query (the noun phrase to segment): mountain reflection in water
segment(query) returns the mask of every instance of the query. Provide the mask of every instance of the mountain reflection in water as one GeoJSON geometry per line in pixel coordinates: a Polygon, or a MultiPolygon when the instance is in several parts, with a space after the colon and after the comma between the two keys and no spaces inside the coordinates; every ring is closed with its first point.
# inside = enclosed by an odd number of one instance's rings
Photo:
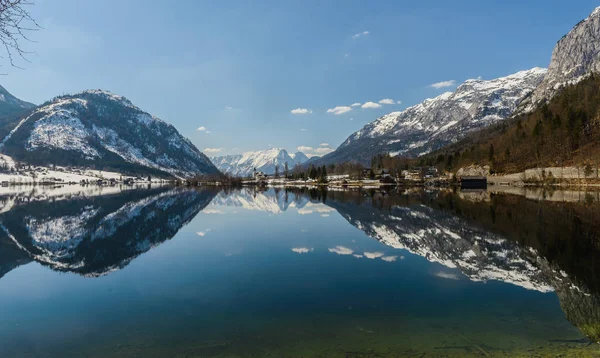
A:
{"type": "MultiPolygon", "coordinates": [[[[442,278],[457,279],[465,277],[474,282],[502,282],[527,290],[556,295],[566,318],[594,343],[600,341],[600,236],[600,206],[597,193],[571,195],[542,193],[537,197],[487,192],[464,193],[450,191],[397,190],[383,191],[379,190],[349,191],[262,189],[191,189],[163,188],[128,190],[100,195],[79,194],[43,195],[32,193],[8,193],[0,196],[0,286],[4,276],[18,267],[35,261],[55,271],[69,272],[88,277],[101,277],[122,269],[142,254],[173,238],[180,230],[200,213],[219,214],[223,208],[229,208],[232,224],[240,217],[236,209],[279,215],[293,208],[300,215],[317,214],[325,218],[339,214],[350,224],[386,246],[398,250],[399,254],[376,252],[355,253],[353,249],[342,245],[329,248],[327,252],[394,262],[412,253],[449,269],[438,273],[442,278]]],[[[294,253],[311,254],[319,251],[308,245],[291,248],[294,253]]],[[[199,231],[196,235],[205,236],[206,231],[199,231]]]]}

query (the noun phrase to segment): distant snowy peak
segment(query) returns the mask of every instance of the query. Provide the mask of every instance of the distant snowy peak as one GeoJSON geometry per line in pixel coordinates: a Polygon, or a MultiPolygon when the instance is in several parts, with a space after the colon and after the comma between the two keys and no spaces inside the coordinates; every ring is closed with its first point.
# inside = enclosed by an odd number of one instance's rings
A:
{"type": "Polygon", "coordinates": [[[280,173],[283,173],[286,162],[291,172],[295,165],[305,163],[309,158],[303,153],[299,152],[290,155],[285,149],[279,148],[272,148],[264,150],[248,152],[238,155],[218,156],[210,159],[221,172],[235,176],[243,177],[252,176],[254,169],[269,174],[274,174],[277,166],[280,173]]]}
{"type": "Polygon", "coordinates": [[[460,139],[470,131],[487,126],[510,116],[524,98],[531,94],[545,76],[546,68],[535,68],[515,73],[508,76],[490,80],[470,79],[458,86],[454,92],[447,92],[401,111],[389,113],[366,125],[361,129],[348,137],[337,150],[316,161],[320,164],[337,163],[347,161],[359,161],[367,164],[374,154],[386,152],[408,156],[416,156],[424,154],[460,139]]]}
{"type": "Polygon", "coordinates": [[[591,73],[600,73],[600,7],[597,7],[588,17],[577,24],[564,36],[558,41],[553,51],[547,75],[544,80],[534,92],[532,96],[531,103],[526,110],[532,109],[539,103],[551,99],[563,86],[575,84],[580,81],[591,73]]]}
{"type": "Polygon", "coordinates": [[[199,174],[215,174],[219,172],[206,156],[199,151],[189,140],[185,138],[171,125],[141,110],[124,97],[101,90],[90,90],[71,95],[60,96],[39,106],[19,122],[0,144],[0,150],[16,159],[42,165],[53,164],[111,168],[129,172],[163,173],[181,177],[187,177],[199,174]]]}

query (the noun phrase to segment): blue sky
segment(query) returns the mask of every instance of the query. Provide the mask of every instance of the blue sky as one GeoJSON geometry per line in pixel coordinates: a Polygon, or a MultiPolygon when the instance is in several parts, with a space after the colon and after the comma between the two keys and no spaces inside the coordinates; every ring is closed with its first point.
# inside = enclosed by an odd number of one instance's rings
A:
{"type": "Polygon", "coordinates": [[[298,147],[313,147],[313,152],[323,143],[334,149],[353,132],[385,113],[401,110],[455,87],[435,88],[431,84],[447,81],[461,82],[471,77],[494,78],[537,66],[547,67],[555,42],[600,4],[589,1],[359,1],[151,1],[133,0],[123,1],[37,0],[30,11],[44,29],[30,36],[37,42],[25,44],[25,48],[36,53],[29,56],[30,63],[19,63],[25,70],[3,68],[2,85],[18,97],[38,104],[59,94],[94,88],[105,89],[128,97],[134,104],[174,125],[201,149],[221,148],[219,152],[208,150],[208,155],[237,153],[277,146],[293,151],[298,147]],[[336,115],[326,110],[355,103],[377,102],[390,98],[394,104],[381,104],[379,108],[352,107],[351,111],[336,115]],[[310,110],[305,114],[291,114],[297,108],[310,110]]]}

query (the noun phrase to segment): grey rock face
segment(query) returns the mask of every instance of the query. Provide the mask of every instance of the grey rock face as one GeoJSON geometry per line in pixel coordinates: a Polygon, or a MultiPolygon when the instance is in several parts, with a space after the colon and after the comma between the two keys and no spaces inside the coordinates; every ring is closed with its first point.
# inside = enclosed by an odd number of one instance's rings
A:
{"type": "Polygon", "coordinates": [[[528,108],[533,109],[534,105],[551,98],[564,86],[577,83],[588,75],[593,72],[600,72],[600,7],[597,7],[587,18],[575,25],[573,29],[559,40],[553,51],[547,75],[532,95],[532,105],[528,108]]]}

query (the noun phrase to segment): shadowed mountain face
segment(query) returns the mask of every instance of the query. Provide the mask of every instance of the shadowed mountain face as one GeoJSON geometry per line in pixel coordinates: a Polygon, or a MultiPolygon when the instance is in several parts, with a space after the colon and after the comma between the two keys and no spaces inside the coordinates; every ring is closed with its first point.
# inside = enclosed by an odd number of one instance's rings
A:
{"type": "Polygon", "coordinates": [[[3,275],[18,265],[34,260],[55,270],[75,273],[87,276],[100,276],[122,268],[139,255],[171,238],[214,198],[215,192],[207,190],[159,189],[131,190],[118,194],[93,197],[86,196],[65,198],[61,200],[24,201],[12,199],[17,202],[10,210],[0,215],[1,238],[0,275],[3,275]]]}

